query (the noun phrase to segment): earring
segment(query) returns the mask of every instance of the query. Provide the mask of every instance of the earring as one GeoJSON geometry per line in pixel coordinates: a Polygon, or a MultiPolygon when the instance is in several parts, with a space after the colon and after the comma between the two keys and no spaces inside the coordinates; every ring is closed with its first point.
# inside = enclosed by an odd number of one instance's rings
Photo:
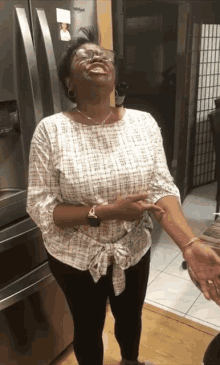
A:
{"type": "Polygon", "coordinates": [[[116,89],[115,91],[115,99],[117,99],[118,95],[118,91],[116,89]]]}
{"type": "Polygon", "coordinates": [[[72,99],[75,98],[76,95],[73,90],[69,89],[68,88],[68,93],[67,91],[68,96],[72,99]],[[70,95],[70,92],[73,92],[73,95],[70,95]]]}

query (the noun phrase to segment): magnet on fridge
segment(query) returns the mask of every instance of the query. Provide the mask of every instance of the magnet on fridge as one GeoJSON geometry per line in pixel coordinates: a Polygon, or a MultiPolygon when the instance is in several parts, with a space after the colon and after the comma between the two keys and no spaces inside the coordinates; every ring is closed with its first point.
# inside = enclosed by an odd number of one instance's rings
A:
{"type": "Polygon", "coordinates": [[[62,41],[70,41],[71,39],[70,31],[69,26],[71,22],[71,12],[68,10],[62,9],[58,9],[57,7],[56,11],[57,17],[57,21],[59,24],[59,39],[62,41]]]}

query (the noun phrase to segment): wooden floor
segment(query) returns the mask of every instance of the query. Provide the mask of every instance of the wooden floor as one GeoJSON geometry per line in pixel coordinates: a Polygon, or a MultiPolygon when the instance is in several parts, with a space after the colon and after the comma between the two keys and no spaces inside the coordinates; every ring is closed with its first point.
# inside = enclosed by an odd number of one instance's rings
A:
{"type": "MultiPolygon", "coordinates": [[[[208,345],[212,339],[218,332],[215,330],[166,311],[148,304],[144,304],[143,315],[142,317],[143,321],[139,361],[149,360],[157,365],[201,365],[204,353],[208,345]]],[[[104,358],[104,365],[117,365],[121,359],[119,347],[114,336],[114,320],[110,308],[108,308],[103,336],[104,347],[105,351],[104,358]]],[[[53,365],[78,365],[71,345],[66,351],[53,365]]]]}

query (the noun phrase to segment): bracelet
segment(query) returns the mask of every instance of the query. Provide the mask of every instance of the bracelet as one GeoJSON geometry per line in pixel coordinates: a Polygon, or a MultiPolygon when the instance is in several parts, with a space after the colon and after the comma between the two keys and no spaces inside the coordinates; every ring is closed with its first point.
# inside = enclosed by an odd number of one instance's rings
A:
{"type": "Polygon", "coordinates": [[[183,254],[187,248],[191,245],[192,245],[194,241],[201,240],[197,237],[193,238],[192,238],[183,249],[183,254]]]}

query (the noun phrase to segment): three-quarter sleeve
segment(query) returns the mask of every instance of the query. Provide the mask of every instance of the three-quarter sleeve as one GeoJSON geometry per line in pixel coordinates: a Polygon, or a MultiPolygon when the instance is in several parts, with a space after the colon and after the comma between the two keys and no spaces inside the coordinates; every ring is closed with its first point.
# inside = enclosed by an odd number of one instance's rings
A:
{"type": "Polygon", "coordinates": [[[162,198],[166,196],[175,196],[178,200],[181,206],[181,201],[180,194],[179,190],[175,184],[172,176],[169,171],[163,145],[163,141],[160,129],[156,121],[153,120],[151,132],[154,139],[155,156],[154,161],[154,167],[152,177],[149,185],[150,195],[149,201],[154,204],[162,198]]]}
{"type": "Polygon", "coordinates": [[[63,202],[60,190],[59,181],[59,171],[54,168],[53,160],[52,156],[53,154],[49,138],[44,124],[41,121],[38,125],[33,136],[30,148],[29,163],[28,189],[27,206],[27,211],[33,220],[41,230],[43,236],[47,236],[50,232],[60,231],[60,229],[54,224],[53,213],[55,206],[61,202],[63,202]]]}

